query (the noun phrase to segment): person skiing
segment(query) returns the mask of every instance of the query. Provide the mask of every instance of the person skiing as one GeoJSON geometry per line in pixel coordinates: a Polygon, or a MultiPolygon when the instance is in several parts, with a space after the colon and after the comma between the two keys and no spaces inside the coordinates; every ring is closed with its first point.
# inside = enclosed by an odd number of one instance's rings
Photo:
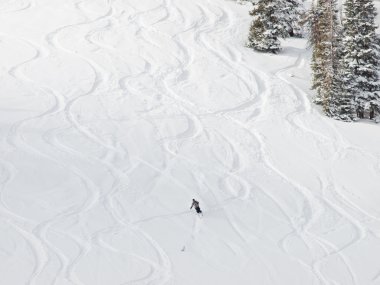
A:
{"type": "Polygon", "coordinates": [[[203,216],[203,214],[199,206],[199,202],[194,199],[192,199],[192,204],[190,208],[190,210],[194,207],[196,211],[198,214],[202,214],[203,216]]]}

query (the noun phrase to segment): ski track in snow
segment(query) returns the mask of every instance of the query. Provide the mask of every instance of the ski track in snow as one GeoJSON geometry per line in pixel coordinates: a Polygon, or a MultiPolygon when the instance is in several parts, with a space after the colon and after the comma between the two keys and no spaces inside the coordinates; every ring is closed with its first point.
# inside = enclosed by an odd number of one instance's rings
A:
{"type": "MultiPolygon", "coordinates": [[[[75,11],[76,21],[47,29],[42,40],[29,36],[0,31],[0,41],[12,41],[30,50],[32,55],[8,67],[5,74],[39,98],[48,98],[50,105],[43,111],[41,107],[10,124],[2,144],[6,154],[0,162],[0,204],[1,222],[9,226],[26,244],[24,250],[31,253],[33,259],[23,273],[24,278],[16,284],[185,284],[192,271],[186,268],[196,262],[206,268],[198,283],[207,284],[223,271],[230,272],[234,278],[242,278],[241,284],[251,284],[255,280],[260,284],[379,284],[380,267],[370,277],[359,271],[354,256],[370,237],[379,247],[380,235],[374,224],[380,222],[380,217],[356,203],[356,196],[347,196],[348,191],[334,178],[333,167],[352,154],[369,157],[372,171],[380,171],[380,154],[352,142],[340,131],[335,122],[321,116],[311,103],[310,96],[287,75],[305,68],[307,52],[299,52],[290,63],[264,71],[251,63],[252,52],[236,41],[241,23],[240,16],[230,8],[237,4],[227,1],[194,1],[185,4],[178,0],[138,1],[97,0],[93,1],[66,1],[65,6],[75,11]],[[50,165],[67,171],[67,181],[58,192],[76,188],[75,199],[71,201],[61,193],[64,204],[56,207],[42,206],[40,214],[33,215],[23,201],[17,204],[18,195],[14,183],[26,175],[18,156],[47,164],[35,173],[42,177],[50,165]],[[271,130],[282,123],[281,132],[287,139],[297,135],[302,141],[314,143],[320,153],[309,158],[325,160],[326,169],[310,168],[320,187],[318,191],[291,174],[280,161],[274,148],[271,130]],[[75,88],[69,92],[33,74],[33,69],[46,62],[53,62],[61,57],[73,59],[87,72],[87,87],[75,88]],[[209,103],[206,97],[221,78],[232,82],[222,90],[238,97],[227,107],[221,102],[209,103]],[[183,211],[187,205],[168,205],[172,194],[174,203],[188,203],[192,197],[200,197],[205,216],[201,218],[183,211]],[[350,228],[344,243],[328,236],[345,227],[350,228]],[[223,73],[219,78],[206,70],[208,66],[217,65],[223,73]],[[335,217],[338,221],[333,229],[317,228],[321,224],[330,223],[335,217]],[[128,48],[139,51],[131,63],[127,57],[128,48]],[[282,264],[294,269],[290,277],[279,268],[282,264]],[[117,47],[122,40],[134,42],[128,47],[117,47]],[[162,233],[167,225],[168,235],[174,235],[168,242],[162,233]],[[193,75],[204,72],[205,79],[198,77],[196,82],[193,75]],[[171,187],[183,192],[179,199],[171,187]],[[229,257],[239,264],[227,266],[229,257]],[[130,110],[112,109],[117,104],[130,110]],[[134,142],[134,134],[141,135],[140,141],[134,142]],[[201,69],[199,61],[208,59],[201,69]],[[213,250],[211,245],[220,246],[220,250],[213,250]],[[247,208],[252,211],[244,218],[247,208]],[[318,129],[312,124],[318,121],[318,129]]],[[[17,1],[11,6],[0,6],[0,14],[30,16],[45,4],[42,0],[30,1],[17,1]]],[[[44,205],[40,192],[33,201],[38,205],[44,205]]],[[[37,189],[48,187],[41,182],[37,189]]]]}

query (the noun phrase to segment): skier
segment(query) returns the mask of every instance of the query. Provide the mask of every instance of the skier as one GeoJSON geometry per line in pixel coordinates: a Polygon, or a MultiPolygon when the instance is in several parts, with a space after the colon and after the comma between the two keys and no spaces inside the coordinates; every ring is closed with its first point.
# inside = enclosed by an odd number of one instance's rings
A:
{"type": "Polygon", "coordinates": [[[196,211],[198,214],[202,214],[203,216],[203,214],[199,206],[199,202],[194,199],[192,199],[192,204],[190,208],[190,210],[194,207],[196,211]]]}

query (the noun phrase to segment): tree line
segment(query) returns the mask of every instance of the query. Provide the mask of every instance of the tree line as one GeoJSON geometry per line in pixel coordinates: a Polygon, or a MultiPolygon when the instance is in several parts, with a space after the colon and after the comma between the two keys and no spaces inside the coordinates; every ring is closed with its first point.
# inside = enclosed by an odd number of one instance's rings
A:
{"type": "Polygon", "coordinates": [[[286,38],[292,36],[301,36],[304,28],[308,33],[309,45],[312,50],[311,66],[312,74],[312,89],[316,90],[315,103],[321,105],[324,113],[328,116],[343,121],[353,121],[366,118],[374,120],[380,117],[380,84],[379,80],[380,52],[380,40],[376,32],[375,18],[377,14],[373,0],[346,0],[344,4],[344,14],[339,18],[336,0],[315,0],[308,11],[304,10],[301,0],[258,0],[253,2],[253,10],[249,13],[254,17],[250,27],[247,46],[261,52],[278,53],[281,49],[280,38],[286,38]]]}

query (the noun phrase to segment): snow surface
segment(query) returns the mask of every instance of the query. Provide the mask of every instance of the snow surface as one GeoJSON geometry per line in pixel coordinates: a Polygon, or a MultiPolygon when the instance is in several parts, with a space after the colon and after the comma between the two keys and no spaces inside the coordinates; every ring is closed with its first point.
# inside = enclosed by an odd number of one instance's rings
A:
{"type": "Polygon", "coordinates": [[[295,39],[284,42],[284,51],[277,56],[257,53],[244,47],[250,20],[249,5],[238,5],[232,0],[1,0],[0,5],[0,270],[1,284],[56,285],[171,284],[178,285],[277,284],[281,285],[332,284],[353,285],[380,284],[380,126],[369,122],[349,124],[331,120],[323,116],[311,102],[309,56],[305,40],[295,39]],[[205,216],[201,219],[189,210],[192,197],[199,200],[205,216]]]}

